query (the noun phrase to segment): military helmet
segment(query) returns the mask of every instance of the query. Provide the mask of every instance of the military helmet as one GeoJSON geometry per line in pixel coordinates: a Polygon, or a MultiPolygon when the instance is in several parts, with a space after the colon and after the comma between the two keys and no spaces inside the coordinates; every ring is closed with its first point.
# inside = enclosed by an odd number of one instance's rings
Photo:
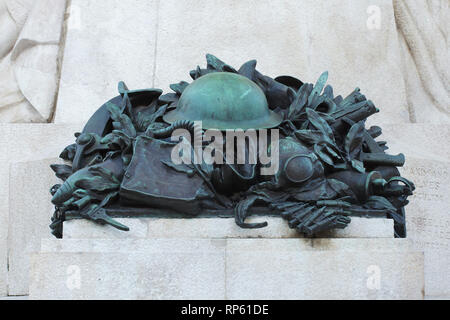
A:
{"type": "Polygon", "coordinates": [[[201,77],[188,86],[182,94],[177,104],[176,109],[168,113],[164,116],[164,120],[171,124],[179,120],[202,121],[202,125],[204,129],[216,129],[220,130],[235,129],[267,129],[277,127],[282,121],[282,116],[269,109],[268,103],[264,93],[257,84],[245,77],[238,74],[227,72],[214,72],[201,77]]]}

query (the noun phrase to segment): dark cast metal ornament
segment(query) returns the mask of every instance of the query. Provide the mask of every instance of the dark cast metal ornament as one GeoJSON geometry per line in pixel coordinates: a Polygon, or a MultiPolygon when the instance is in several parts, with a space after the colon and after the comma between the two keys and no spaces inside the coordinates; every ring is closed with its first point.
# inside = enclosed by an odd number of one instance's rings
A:
{"type": "Polygon", "coordinates": [[[281,115],[269,109],[268,102],[264,93],[258,85],[244,76],[238,74],[227,72],[214,72],[201,77],[185,88],[177,104],[177,109],[167,113],[162,119],[171,124],[179,120],[202,121],[203,129],[216,129],[220,130],[237,129],[262,129],[273,128],[279,126],[283,120],[281,115]]]}
{"type": "MultiPolygon", "coordinates": [[[[51,188],[55,210],[51,225],[52,233],[60,239],[63,234],[63,222],[72,219],[87,219],[126,231],[128,227],[116,221],[116,217],[158,217],[175,218],[198,217],[234,217],[237,224],[244,228],[264,228],[268,223],[245,223],[246,218],[252,215],[280,216],[286,219],[290,227],[311,238],[327,230],[347,227],[353,216],[389,218],[394,219],[396,237],[406,237],[405,208],[415,188],[413,183],[401,176],[397,168],[405,165],[404,155],[388,155],[386,142],[376,141],[383,131],[377,126],[366,129],[365,119],[380,111],[357,89],[345,98],[335,95],[331,86],[326,84],[329,73],[322,74],[316,84],[309,84],[290,76],[281,76],[274,79],[263,75],[256,70],[256,60],[249,61],[237,70],[208,53],[206,70],[199,67],[190,73],[194,83],[182,82],[171,86],[173,93],[164,94],[160,89],[129,90],[123,82],[119,83],[119,95],[106,103],[92,116],[81,133],[76,134],[76,143],[65,148],[60,156],[67,164],[50,166],[64,183],[51,188]],[[279,169],[274,175],[266,176],[259,174],[262,165],[247,163],[234,165],[227,162],[209,164],[205,162],[175,165],[171,160],[171,154],[177,143],[170,138],[176,129],[186,129],[196,137],[204,133],[194,127],[194,121],[202,121],[204,129],[230,130],[235,129],[279,129],[279,169]]],[[[206,149],[207,143],[199,146],[206,149]]]]}

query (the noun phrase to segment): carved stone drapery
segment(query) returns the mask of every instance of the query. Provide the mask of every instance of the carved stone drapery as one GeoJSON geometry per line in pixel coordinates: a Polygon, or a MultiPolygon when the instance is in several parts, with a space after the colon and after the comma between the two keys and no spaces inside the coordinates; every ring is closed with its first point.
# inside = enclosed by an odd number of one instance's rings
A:
{"type": "Polygon", "coordinates": [[[47,122],[51,117],[54,110],[56,93],[58,86],[58,59],[62,28],[66,6],[66,0],[0,0],[0,122],[47,122]]]}
{"type": "Polygon", "coordinates": [[[450,63],[449,36],[450,2],[446,0],[410,1],[394,0],[394,11],[398,30],[400,45],[403,55],[403,76],[405,80],[408,101],[412,122],[450,123],[450,63]]]}

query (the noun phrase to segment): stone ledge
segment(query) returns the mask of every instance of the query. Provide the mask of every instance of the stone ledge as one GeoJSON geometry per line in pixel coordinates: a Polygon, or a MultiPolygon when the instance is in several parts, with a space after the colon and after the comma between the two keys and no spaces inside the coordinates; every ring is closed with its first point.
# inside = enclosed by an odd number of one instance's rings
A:
{"type": "Polygon", "coordinates": [[[174,251],[194,251],[199,250],[208,251],[215,250],[215,248],[227,246],[228,250],[239,251],[262,251],[271,250],[283,252],[314,251],[363,251],[365,250],[375,252],[385,251],[398,252],[405,252],[414,250],[413,244],[407,239],[391,239],[387,238],[373,239],[358,239],[353,239],[65,239],[61,240],[51,239],[42,239],[39,253],[126,253],[134,251],[137,248],[146,252],[163,252],[167,250],[174,251]]]}
{"type": "MultiPolygon", "coordinates": [[[[267,221],[270,226],[260,229],[243,229],[236,225],[234,219],[230,218],[169,219],[153,218],[130,218],[116,219],[121,223],[130,227],[130,232],[120,231],[110,226],[99,225],[86,220],[71,220],[64,223],[63,239],[100,239],[104,238],[123,239],[136,239],[179,238],[200,239],[223,238],[302,238],[299,233],[289,228],[287,221],[276,217],[259,217],[248,219],[249,222],[262,221],[267,221]]],[[[394,238],[393,220],[387,219],[367,219],[354,217],[351,224],[344,230],[335,230],[319,235],[324,238],[394,238]]]]}
{"type": "Polygon", "coordinates": [[[450,302],[450,295],[442,296],[427,296],[429,295],[425,296],[425,300],[449,300],[450,302]]]}
{"type": "Polygon", "coordinates": [[[32,282],[30,286],[30,299],[197,299],[224,299],[225,285],[225,252],[226,240],[207,241],[109,240],[99,242],[98,240],[72,240],[65,252],[58,250],[58,246],[65,246],[68,240],[49,240],[45,242],[56,245],[54,252],[43,252],[32,257],[32,282]],[[77,252],[66,252],[71,250],[77,252]]]}
{"type": "Polygon", "coordinates": [[[1,296],[0,301],[25,301],[29,300],[29,296],[27,295],[23,296],[10,296],[2,297],[1,296]]]}
{"type": "Polygon", "coordinates": [[[422,299],[424,290],[423,267],[423,254],[409,252],[357,251],[313,251],[281,252],[265,250],[260,252],[256,251],[232,251],[227,253],[227,298],[232,300],[239,299],[255,299],[259,300],[270,299],[337,299],[341,300],[354,299],[422,299]]]}
{"type": "Polygon", "coordinates": [[[423,253],[410,250],[407,240],[389,239],[233,239],[198,240],[190,239],[125,239],[96,240],[90,239],[68,240],[43,240],[41,253],[34,255],[32,261],[32,280],[30,291],[30,299],[249,299],[422,299],[424,286],[423,263],[423,253]]]}

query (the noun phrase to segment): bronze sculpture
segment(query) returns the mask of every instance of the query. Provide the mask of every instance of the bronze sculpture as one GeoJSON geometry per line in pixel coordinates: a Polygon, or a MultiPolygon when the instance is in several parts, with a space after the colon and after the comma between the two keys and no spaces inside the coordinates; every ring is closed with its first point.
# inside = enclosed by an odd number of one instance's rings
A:
{"type": "MultiPolygon", "coordinates": [[[[365,128],[365,119],[380,111],[357,89],[346,98],[334,95],[332,87],[326,84],[328,74],[324,73],[315,85],[305,83],[291,76],[283,76],[273,79],[256,71],[256,61],[249,61],[237,70],[211,55],[207,55],[207,69],[199,67],[191,72],[192,84],[183,82],[170,86],[174,93],[165,94],[157,89],[130,91],[123,82],[119,83],[119,95],[102,106],[90,119],[82,133],[76,135],[76,143],[67,147],[60,156],[73,165],[53,165],[52,168],[65,183],[51,188],[56,209],[51,226],[54,236],[61,237],[64,220],[84,218],[124,230],[129,229],[116,221],[114,217],[144,216],[187,217],[223,217],[234,216],[237,224],[244,228],[265,228],[266,223],[247,224],[245,219],[252,214],[281,216],[288,220],[289,226],[310,237],[333,228],[345,228],[351,221],[351,216],[386,217],[394,219],[396,237],[406,237],[404,207],[415,188],[413,183],[401,177],[397,167],[403,166],[405,159],[403,155],[392,156],[385,153],[387,143],[374,140],[381,135],[381,127],[365,128]],[[225,154],[214,154],[221,162],[209,163],[203,159],[196,163],[173,163],[173,150],[182,140],[174,141],[173,135],[179,128],[190,132],[193,139],[204,134],[204,128],[227,132],[237,129],[278,129],[277,152],[277,170],[270,175],[260,174],[268,163],[231,161],[225,154]],[[196,128],[194,121],[202,121],[203,128],[196,128]]],[[[276,153],[272,136],[265,147],[257,146],[258,152],[276,153]]],[[[202,151],[209,146],[212,140],[202,140],[196,148],[202,151]]],[[[186,143],[195,155],[195,142],[191,140],[186,143]]],[[[249,147],[245,145],[245,154],[249,155],[249,147]]]]}

